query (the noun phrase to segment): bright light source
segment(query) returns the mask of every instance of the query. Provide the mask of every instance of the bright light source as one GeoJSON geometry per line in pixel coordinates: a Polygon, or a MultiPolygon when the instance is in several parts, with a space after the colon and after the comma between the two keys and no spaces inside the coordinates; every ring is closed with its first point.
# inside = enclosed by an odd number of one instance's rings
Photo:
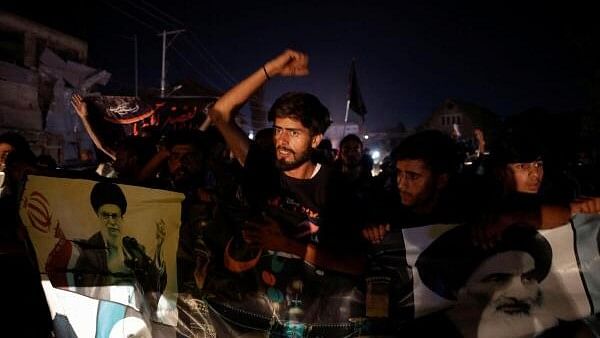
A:
{"type": "Polygon", "coordinates": [[[364,137],[365,140],[368,140],[369,139],[369,135],[367,134],[365,134],[364,137]]]}
{"type": "Polygon", "coordinates": [[[255,136],[254,132],[252,131],[250,131],[248,135],[249,139],[253,140],[255,136]]]}
{"type": "Polygon", "coordinates": [[[380,157],[381,155],[379,151],[378,150],[374,150],[371,152],[371,156],[374,161],[377,161],[380,157]]]}

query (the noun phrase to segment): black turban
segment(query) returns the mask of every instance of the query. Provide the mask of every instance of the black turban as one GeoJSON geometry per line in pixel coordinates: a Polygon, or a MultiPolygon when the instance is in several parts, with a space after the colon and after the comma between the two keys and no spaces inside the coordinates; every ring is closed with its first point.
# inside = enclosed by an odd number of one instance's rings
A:
{"type": "Polygon", "coordinates": [[[418,270],[420,278],[426,286],[440,296],[454,301],[458,292],[464,286],[471,275],[487,258],[503,252],[512,251],[522,251],[531,255],[535,262],[535,267],[532,275],[538,282],[544,279],[549,271],[552,259],[552,249],[547,240],[534,229],[521,225],[514,225],[504,232],[500,241],[491,249],[486,249],[474,245],[469,226],[459,226],[444,233],[420,254],[415,265],[418,270]]]}
{"type": "Polygon", "coordinates": [[[96,213],[101,206],[107,204],[113,204],[118,206],[121,211],[121,215],[125,214],[127,207],[127,202],[124,194],[119,186],[113,183],[102,182],[98,182],[93,188],[90,194],[90,201],[93,208],[96,213]]]}

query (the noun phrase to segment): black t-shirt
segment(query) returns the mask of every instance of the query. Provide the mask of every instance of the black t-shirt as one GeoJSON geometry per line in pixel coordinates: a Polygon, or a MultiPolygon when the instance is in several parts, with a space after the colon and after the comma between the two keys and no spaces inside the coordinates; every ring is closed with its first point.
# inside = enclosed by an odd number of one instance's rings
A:
{"type": "MultiPolygon", "coordinates": [[[[303,243],[311,243],[338,257],[353,257],[364,253],[364,242],[360,241],[359,225],[353,219],[353,211],[358,210],[351,197],[340,184],[329,167],[321,166],[317,173],[311,179],[296,179],[286,175],[275,166],[275,154],[264,151],[256,145],[252,145],[247,156],[244,168],[243,193],[250,207],[250,217],[260,218],[263,212],[277,221],[285,235],[303,243]]],[[[257,284],[248,287],[246,291],[249,297],[244,298],[241,304],[232,297],[219,299],[220,302],[228,303],[231,308],[242,308],[245,313],[266,314],[274,311],[252,300],[267,298],[270,302],[278,303],[278,318],[285,320],[295,320],[308,323],[334,323],[347,322],[348,316],[362,315],[363,307],[357,281],[353,277],[319,266],[314,266],[297,257],[291,257],[285,252],[263,251],[257,263],[242,275],[257,284]],[[258,297],[254,295],[252,288],[265,295],[258,297]],[[303,314],[297,318],[297,309],[303,314]]],[[[248,286],[248,283],[237,283],[236,288],[240,285],[248,286]]],[[[231,254],[233,256],[237,255],[236,247],[231,254]]],[[[228,285],[219,289],[232,288],[228,285]]],[[[243,251],[243,246],[238,249],[243,251]]]]}
{"type": "Polygon", "coordinates": [[[362,211],[365,207],[360,205],[351,190],[329,166],[322,165],[316,174],[311,179],[297,179],[286,175],[276,167],[274,153],[265,151],[256,145],[251,145],[245,164],[245,178],[244,191],[251,207],[252,213],[256,216],[263,212],[277,220],[280,224],[284,233],[299,240],[312,242],[345,250],[355,250],[363,246],[359,231],[362,225],[362,211]]]}

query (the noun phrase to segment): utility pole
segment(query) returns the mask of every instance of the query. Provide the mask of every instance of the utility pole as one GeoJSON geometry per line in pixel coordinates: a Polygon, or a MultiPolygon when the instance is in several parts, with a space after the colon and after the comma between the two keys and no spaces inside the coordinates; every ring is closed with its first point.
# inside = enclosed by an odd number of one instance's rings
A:
{"type": "Polygon", "coordinates": [[[120,37],[125,39],[129,41],[133,41],[134,43],[134,93],[136,98],[137,98],[139,94],[138,90],[139,86],[139,80],[138,53],[138,43],[137,34],[133,34],[133,39],[131,36],[127,35],[120,35],[120,37]]]}
{"type": "Polygon", "coordinates": [[[160,95],[163,99],[165,95],[166,80],[165,73],[166,59],[167,39],[167,35],[171,35],[175,34],[175,36],[171,41],[171,42],[175,39],[178,34],[185,31],[184,29],[179,29],[181,30],[166,31],[162,30],[164,31],[162,33],[158,34],[158,36],[162,36],[162,43],[163,41],[162,48],[162,61],[161,84],[161,91],[160,95]]]}

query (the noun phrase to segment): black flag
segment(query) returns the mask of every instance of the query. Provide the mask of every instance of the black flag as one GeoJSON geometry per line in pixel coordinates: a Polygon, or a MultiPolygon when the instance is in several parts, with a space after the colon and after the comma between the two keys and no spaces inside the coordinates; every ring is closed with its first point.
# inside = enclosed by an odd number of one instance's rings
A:
{"type": "Polygon", "coordinates": [[[357,79],[355,67],[355,62],[353,59],[351,66],[349,80],[349,90],[348,92],[349,108],[356,113],[362,117],[363,123],[367,110],[361,94],[357,79]]]}

